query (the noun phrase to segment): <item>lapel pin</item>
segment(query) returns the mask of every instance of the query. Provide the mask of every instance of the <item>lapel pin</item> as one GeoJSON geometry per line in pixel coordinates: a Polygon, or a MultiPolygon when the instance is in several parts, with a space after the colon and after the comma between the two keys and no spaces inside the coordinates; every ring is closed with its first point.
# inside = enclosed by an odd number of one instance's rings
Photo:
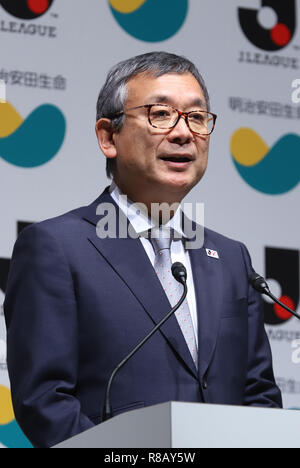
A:
{"type": "Polygon", "coordinates": [[[214,259],[219,259],[219,255],[218,252],[210,249],[206,249],[207,255],[209,257],[216,258],[214,259]]]}

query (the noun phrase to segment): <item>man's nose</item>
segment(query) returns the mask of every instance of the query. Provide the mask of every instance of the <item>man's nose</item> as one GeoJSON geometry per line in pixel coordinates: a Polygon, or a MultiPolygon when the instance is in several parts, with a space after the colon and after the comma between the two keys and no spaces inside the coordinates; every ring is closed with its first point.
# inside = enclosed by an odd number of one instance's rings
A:
{"type": "Polygon", "coordinates": [[[184,144],[193,140],[194,136],[189,127],[185,116],[181,115],[175,127],[172,128],[169,134],[169,138],[170,140],[179,144],[184,144]]]}

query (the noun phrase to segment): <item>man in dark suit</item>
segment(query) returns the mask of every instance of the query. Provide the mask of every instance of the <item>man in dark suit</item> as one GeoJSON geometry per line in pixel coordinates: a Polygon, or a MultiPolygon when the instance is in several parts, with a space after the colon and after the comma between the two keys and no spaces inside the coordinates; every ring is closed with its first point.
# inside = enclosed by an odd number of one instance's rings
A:
{"type": "Polygon", "coordinates": [[[173,316],[127,364],[118,374],[112,387],[111,400],[114,415],[133,409],[169,401],[180,401],[272,407],[282,407],[281,394],[274,381],[270,348],[264,329],[260,298],[247,281],[252,268],[250,258],[244,245],[205,228],[203,246],[199,248],[186,248],[188,237],[181,222],[183,218],[180,209],[172,208],[167,219],[149,217],[154,203],[175,207],[201,179],[206,171],[210,136],[214,128],[216,117],[209,109],[209,98],[203,79],[193,64],[184,58],[161,52],[131,58],[113,68],[99,95],[96,130],[100,148],[108,160],[107,171],[114,183],[90,206],[80,208],[57,218],[33,225],[22,232],[15,246],[8,283],[5,305],[5,314],[7,326],[8,364],[15,413],[20,426],[36,447],[49,447],[100,423],[106,384],[113,369],[158,322],[169,312],[176,287],[168,275],[168,262],[181,261],[187,267],[189,292],[182,311],[189,326],[187,331],[179,315],[173,316]],[[155,225],[161,234],[167,226],[171,234],[169,246],[161,249],[146,235],[155,225]],[[124,237],[124,226],[131,227],[124,237]],[[136,203],[143,204],[139,214],[136,203]]]}

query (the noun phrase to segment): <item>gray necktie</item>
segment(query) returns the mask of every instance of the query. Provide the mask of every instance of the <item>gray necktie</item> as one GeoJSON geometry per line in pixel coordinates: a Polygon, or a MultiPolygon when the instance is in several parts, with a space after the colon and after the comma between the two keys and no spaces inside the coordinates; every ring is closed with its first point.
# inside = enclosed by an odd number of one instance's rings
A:
{"type": "MultiPolygon", "coordinates": [[[[176,281],[172,274],[171,269],[172,264],[170,248],[172,239],[170,234],[164,238],[162,231],[152,230],[150,240],[155,253],[155,259],[154,268],[167,296],[172,307],[174,307],[179,300],[183,292],[181,284],[176,281]]],[[[198,355],[194,329],[188,304],[186,299],[175,313],[176,317],[189,349],[197,369],[198,367],[198,355]]]]}

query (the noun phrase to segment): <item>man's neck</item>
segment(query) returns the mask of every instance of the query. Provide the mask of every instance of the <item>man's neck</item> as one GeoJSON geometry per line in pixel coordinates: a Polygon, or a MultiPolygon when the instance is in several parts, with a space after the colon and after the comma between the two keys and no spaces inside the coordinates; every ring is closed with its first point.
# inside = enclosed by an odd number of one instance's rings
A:
{"type": "Polygon", "coordinates": [[[117,184],[113,181],[110,187],[110,193],[115,201],[131,220],[132,216],[136,219],[137,215],[139,218],[139,226],[145,226],[148,222],[148,227],[167,225],[171,224],[174,229],[182,235],[181,226],[181,217],[182,213],[180,204],[174,203],[170,205],[166,203],[151,203],[150,212],[142,202],[134,202],[126,195],[121,191],[117,184]],[[138,216],[137,213],[141,213],[138,216]]]}
{"type": "Polygon", "coordinates": [[[173,218],[180,205],[182,200],[186,194],[179,194],[177,191],[173,193],[168,192],[168,193],[158,189],[155,193],[152,188],[150,195],[144,187],[142,190],[132,190],[122,187],[121,183],[114,179],[112,185],[117,186],[120,193],[127,196],[129,202],[141,204],[144,208],[144,213],[158,224],[166,224],[169,220],[173,218]]]}

